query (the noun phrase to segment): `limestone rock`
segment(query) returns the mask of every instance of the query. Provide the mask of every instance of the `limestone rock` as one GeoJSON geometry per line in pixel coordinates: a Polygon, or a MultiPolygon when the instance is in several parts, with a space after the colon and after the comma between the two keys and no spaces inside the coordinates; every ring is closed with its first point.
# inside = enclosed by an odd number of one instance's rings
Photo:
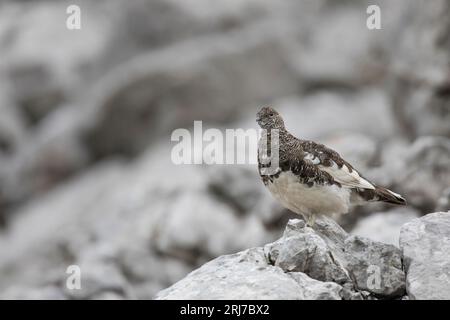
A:
{"type": "Polygon", "coordinates": [[[303,274],[295,273],[291,276],[278,267],[268,264],[262,248],[255,248],[231,255],[219,257],[191,273],[185,278],[172,286],[158,293],[156,299],[284,299],[293,299],[297,300],[310,299],[340,299],[339,292],[341,288],[337,284],[331,283],[326,284],[312,279],[303,274]]]}
{"type": "Polygon", "coordinates": [[[405,267],[407,276],[406,281],[406,289],[410,299],[428,299],[432,300],[437,299],[450,299],[450,257],[448,253],[450,252],[450,212],[439,212],[429,214],[423,217],[415,219],[402,227],[400,237],[400,246],[402,250],[405,267]]]}
{"type": "Polygon", "coordinates": [[[404,294],[405,284],[400,251],[393,246],[375,242],[368,239],[349,236],[333,221],[325,218],[318,221],[317,230],[307,227],[302,220],[290,220],[282,238],[265,246],[251,249],[232,255],[222,256],[206,264],[172,286],[158,293],[157,299],[349,299],[399,298],[404,294]],[[277,281],[279,290],[273,287],[277,281]]]}

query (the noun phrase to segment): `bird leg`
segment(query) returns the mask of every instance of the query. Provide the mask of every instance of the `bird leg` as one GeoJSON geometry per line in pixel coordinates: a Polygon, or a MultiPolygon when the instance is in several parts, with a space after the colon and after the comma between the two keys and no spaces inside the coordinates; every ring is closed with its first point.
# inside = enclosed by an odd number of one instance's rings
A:
{"type": "Polygon", "coordinates": [[[306,222],[307,226],[311,227],[312,228],[313,228],[315,221],[316,216],[313,214],[309,214],[308,216],[307,214],[306,222]]]}

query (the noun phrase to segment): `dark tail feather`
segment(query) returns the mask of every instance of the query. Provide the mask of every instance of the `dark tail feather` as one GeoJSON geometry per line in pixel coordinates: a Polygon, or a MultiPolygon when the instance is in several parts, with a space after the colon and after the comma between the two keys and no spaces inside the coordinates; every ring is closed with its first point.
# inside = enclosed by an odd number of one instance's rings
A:
{"type": "Polygon", "coordinates": [[[387,189],[382,187],[376,186],[375,192],[379,199],[377,200],[393,204],[403,205],[407,204],[405,199],[400,195],[393,192],[387,189]]]}

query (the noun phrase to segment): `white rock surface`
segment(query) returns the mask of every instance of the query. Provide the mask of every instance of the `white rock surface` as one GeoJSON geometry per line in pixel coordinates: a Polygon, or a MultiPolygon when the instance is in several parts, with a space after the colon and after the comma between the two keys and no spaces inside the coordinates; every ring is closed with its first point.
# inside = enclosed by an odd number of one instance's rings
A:
{"type": "Polygon", "coordinates": [[[403,254],[403,258],[407,275],[406,284],[406,288],[410,299],[426,300],[443,299],[448,300],[450,297],[450,212],[438,212],[429,214],[421,218],[415,219],[402,227],[400,237],[400,244],[403,254]]]}
{"type": "Polygon", "coordinates": [[[339,293],[341,287],[333,283],[324,283],[314,280],[303,274],[299,273],[291,276],[278,267],[268,264],[262,248],[254,248],[233,255],[221,256],[189,274],[188,276],[171,287],[158,293],[156,299],[278,299],[290,299],[294,300],[317,299],[340,299],[339,293]]]}
{"type": "Polygon", "coordinates": [[[219,257],[191,273],[185,278],[157,294],[156,299],[341,299],[396,298],[402,297],[405,290],[405,276],[402,270],[400,251],[396,247],[348,235],[333,220],[325,219],[320,221],[316,231],[306,226],[302,220],[290,220],[282,238],[262,248],[254,248],[232,255],[219,257]],[[373,275],[372,267],[377,267],[376,284],[371,286],[373,275]]]}

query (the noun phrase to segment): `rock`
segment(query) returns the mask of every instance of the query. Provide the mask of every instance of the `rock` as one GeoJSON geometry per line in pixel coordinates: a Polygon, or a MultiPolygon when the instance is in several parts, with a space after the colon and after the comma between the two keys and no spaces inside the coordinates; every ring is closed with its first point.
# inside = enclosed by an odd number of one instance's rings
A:
{"type": "Polygon", "coordinates": [[[401,226],[406,223],[419,216],[419,212],[411,208],[397,208],[386,212],[378,212],[372,213],[368,216],[358,220],[355,226],[351,231],[351,234],[369,238],[375,241],[393,245],[398,247],[399,243],[399,235],[401,226]]]}
{"type": "MultiPolygon", "coordinates": [[[[297,217],[297,215],[282,207],[263,186],[263,184],[254,165],[241,165],[239,166],[218,166],[206,167],[208,179],[208,190],[210,195],[220,202],[226,203],[228,206],[232,207],[235,213],[242,216],[247,215],[255,217],[263,222],[264,228],[277,232],[281,231],[286,225],[287,221],[291,218],[297,217]]],[[[274,240],[280,235],[276,234],[274,240]]]]}
{"type": "Polygon", "coordinates": [[[37,124],[33,130],[33,134],[25,133],[25,138],[14,146],[14,151],[2,160],[3,165],[0,171],[0,196],[3,200],[5,207],[11,207],[28,199],[44,194],[63,181],[69,178],[86,167],[90,160],[86,149],[80,142],[79,136],[83,123],[83,118],[74,106],[61,107],[37,124]]]}
{"type": "Polygon", "coordinates": [[[443,191],[448,187],[448,181],[450,181],[450,140],[444,137],[436,136],[425,136],[419,138],[410,145],[406,146],[395,143],[389,148],[385,149],[386,154],[383,156],[384,162],[381,167],[371,170],[368,175],[374,182],[389,188],[404,196],[409,204],[423,212],[429,212],[435,209],[438,201],[441,196],[443,191]]]}
{"type": "Polygon", "coordinates": [[[119,265],[115,263],[115,258],[117,254],[114,247],[107,243],[102,243],[98,245],[93,245],[89,248],[77,253],[77,257],[74,264],[80,268],[80,284],[81,288],[76,288],[72,289],[65,285],[64,292],[67,297],[73,299],[95,299],[104,295],[109,296],[112,292],[116,297],[127,298],[131,298],[127,281],[121,270],[119,265]],[[104,273],[109,276],[103,278],[104,273]]]}
{"type": "Polygon", "coordinates": [[[172,286],[158,293],[156,299],[349,299],[399,298],[403,296],[405,289],[405,275],[402,270],[401,251],[393,246],[372,241],[364,238],[349,236],[331,219],[319,219],[316,229],[308,228],[302,220],[290,220],[282,238],[265,246],[251,249],[231,255],[220,257],[206,264],[172,286]],[[275,290],[273,284],[278,281],[280,290],[275,290]],[[296,284],[287,279],[295,280],[296,284]]]}
{"type": "Polygon", "coordinates": [[[120,26],[118,34],[113,40],[112,49],[121,50],[120,45],[133,49],[152,48],[159,47],[194,36],[227,31],[240,28],[260,18],[266,17],[271,12],[264,12],[265,4],[254,1],[244,1],[230,2],[218,1],[213,5],[206,1],[202,0],[190,5],[174,0],[154,0],[150,1],[140,0],[125,4],[116,0],[116,10],[123,10],[119,20],[120,26]]]}
{"type": "Polygon", "coordinates": [[[237,212],[244,213],[250,212],[258,203],[263,197],[264,190],[261,188],[261,182],[257,172],[253,166],[249,167],[238,167],[231,169],[227,166],[220,166],[208,168],[209,180],[209,188],[212,194],[235,208],[237,212]]]}
{"type": "Polygon", "coordinates": [[[334,222],[330,219],[319,219],[317,231],[305,226],[303,221],[294,219],[290,221],[283,236],[279,241],[269,245],[267,250],[270,258],[277,265],[287,272],[294,271],[300,271],[315,279],[323,281],[331,281],[342,284],[353,282],[358,289],[368,291],[376,295],[387,297],[394,297],[401,296],[405,290],[404,279],[405,275],[402,270],[400,251],[395,247],[360,237],[349,236],[334,222]],[[377,273],[376,286],[370,286],[371,282],[374,278],[373,272],[377,273]]]}
{"type": "Polygon", "coordinates": [[[91,296],[90,300],[121,300],[125,299],[120,295],[113,291],[107,291],[91,296]]]}
{"type": "Polygon", "coordinates": [[[247,107],[256,102],[294,92],[296,88],[297,75],[290,65],[290,60],[286,53],[286,49],[280,41],[280,30],[273,29],[271,25],[262,25],[241,31],[179,43],[137,57],[110,72],[95,91],[101,94],[95,103],[97,109],[91,128],[87,133],[85,141],[94,155],[101,157],[116,153],[134,155],[142,151],[148,144],[178,128],[192,126],[194,120],[224,124],[237,119],[247,107]],[[178,52],[190,52],[181,59],[178,52]],[[261,32],[261,28],[265,28],[268,32],[261,32]]]}
{"type": "Polygon", "coordinates": [[[66,298],[91,299],[106,292],[113,292],[122,298],[151,298],[160,290],[179,280],[194,268],[219,255],[240,251],[250,246],[258,246],[274,240],[275,230],[267,231],[261,217],[249,213],[255,208],[245,207],[245,212],[238,211],[233,201],[218,197],[210,189],[212,182],[210,174],[200,166],[176,166],[166,162],[170,155],[170,148],[163,143],[158,150],[151,149],[134,162],[126,164],[119,161],[102,163],[61,186],[32,201],[11,217],[8,233],[0,234],[0,275],[8,271],[8,277],[0,277],[0,292],[16,286],[33,288],[57,283],[66,298]],[[66,290],[64,285],[67,277],[66,268],[74,263],[82,268],[84,288],[80,291],[66,290]],[[111,273],[111,277],[104,277],[105,273],[111,273]],[[41,226],[37,231],[35,225],[41,226]],[[46,274],[44,278],[38,274],[46,274]]]}
{"type": "Polygon", "coordinates": [[[448,186],[448,181],[450,181],[450,141],[443,137],[421,137],[410,147],[404,159],[403,170],[394,176],[395,191],[406,197],[407,201],[411,204],[421,209],[422,211],[433,210],[444,189],[448,186]]]}
{"type": "Polygon", "coordinates": [[[158,229],[154,244],[158,251],[174,256],[180,256],[185,260],[195,262],[199,256],[213,257],[225,253],[230,253],[242,247],[262,244],[264,236],[264,229],[261,223],[253,217],[240,219],[234,212],[233,208],[223,203],[215,201],[203,194],[186,192],[179,198],[175,200],[175,205],[164,216],[162,221],[157,223],[158,229]]]}
{"type": "Polygon", "coordinates": [[[366,8],[357,4],[346,10],[333,10],[325,1],[326,7],[320,12],[310,17],[309,24],[303,27],[308,31],[300,42],[301,53],[297,65],[304,80],[305,90],[311,91],[323,88],[350,88],[358,86],[362,83],[369,83],[376,80],[382,72],[382,60],[375,54],[372,46],[377,36],[367,28],[359,28],[365,22],[360,12],[366,8]],[[352,30],[352,35],[354,41],[342,42],[341,39],[348,37],[348,30],[352,30]]]}
{"type": "Polygon", "coordinates": [[[352,279],[356,284],[359,289],[371,292],[377,296],[390,297],[399,297],[403,295],[405,291],[405,275],[402,269],[401,251],[393,246],[373,241],[366,238],[355,236],[351,236],[346,239],[344,248],[346,259],[345,265],[352,279]]]}
{"type": "Polygon", "coordinates": [[[0,69],[7,75],[14,103],[22,110],[29,124],[35,124],[73,96],[73,90],[81,89],[85,84],[83,79],[85,68],[94,65],[114,33],[107,20],[99,17],[102,8],[84,1],[80,5],[86,10],[100,18],[85,20],[83,27],[75,33],[62,26],[60,18],[66,12],[67,4],[61,3],[33,3],[26,7],[16,3],[9,3],[2,7],[2,14],[0,20],[5,21],[5,28],[0,28],[0,36],[2,36],[2,60],[0,64],[0,69]],[[56,50],[55,41],[59,44],[56,50]]]}
{"type": "Polygon", "coordinates": [[[336,151],[354,167],[363,172],[369,167],[371,166],[378,154],[377,145],[375,141],[369,137],[363,134],[339,133],[333,133],[331,136],[323,141],[324,144],[336,151]]]}
{"type": "Polygon", "coordinates": [[[64,90],[56,80],[47,66],[39,64],[31,64],[18,66],[10,71],[10,78],[13,84],[16,103],[21,107],[27,119],[30,124],[35,124],[60,105],[66,99],[64,90]],[[39,82],[39,86],[34,85],[39,82]]]}
{"type": "MultiPolygon", "coordinates": [[[[364,28],[366,4],[349,2],[344,5],[323,1],[202,0],[181,2],[177,0],[95,1],[80,0],[82,29],[73,32],[64,27],[67,4],[56,1],[21,1],[1,3],[0,16],[0,287],[1,297],[73,299],[150,299],[209,260],[255,246],[267,256],[263,267],[258,254],[250,254],[234,277],[222,279],[219,295],[231,297],[233,293],[224,288],[227,280],[253,279],[258,285],[236,284],[242,297],[256,296],[301,299],[402,299],[397,249],[363,238],[350,236],[335,223],[321,219],[312,230],[299,223],[291,223],[279,240],[289,218],[297,217],[274,200],[259,180],[255,166],[174,166],[170,160],[170,133],[177,128],[190,128],[194,120],[204,120],[204,128],[256,128],[255,112],[261,105],[272,104],[284,115],[289,128],[298,136],[329,144],[376,183],[403,194],[418,212],[447,211],[448,207],[449,156],[448,5],[444,0],[437,0],[426,7],[406,1],[383,1],[383,29],[393,32],[375,32],[364,28]],[[67,266],[74,264],[82,267],[82,291],[66,291],[67,266]],[[380,277],[381,289],[369,290],[368,283],[376,284],[374,264],[384,272],[380,277]],[[244,268],[264,268],[252,276],[244,268]],[[126,163],[118,156],[128,155],[126,163]],[[403,19],[418,16],[422,19],[403,19]]],[[[377,241],[395,241],[393,234],[405,217],[381,203],[355,209],[348,226],[373,211],[380,213],[358,224],[357,230],[377,241]]],[[[231,261],[221,274],[234,270],[231,261]]],[[[214,278],[213,264],[208,273],[214,278]]],[[[221,262],[236,259],[230,255],[221,262]]]]}
{"type": "Polygon", "coordinates": [[[65,300],[66,298],[62,291],[58,287],[49,285],[51,286],[40,287],[38,288],[16,286],[11,288],[0,294],[0,298],[3,300],[65,300]]]}
{"type": "MultiPolygon", "coordinates": [[[[108,212],[108,216],[113,212],[111,207],[105,211],[97,209],[83,210],[103,198],[101,190],[120,177],[120,164],[109,163],[97,168],[92,176],[88,173],[83,177],[74,181],[65,188],[50,193],[46,196],[32,202],[27,206],[21,208],[21,213],[12,217],[8,228],[9,232],[2,237],[0,260],[0,269],[2,274],[8,270],[8,277],[0,277],[0,291],[16,286],[39,287],[57,283],[61,290],[65,289],[66,270],[69,265],[80,263],[81,264],[83,253],[88,254],[88,247],[94,247],[95,238],[99,239],[102,227],[105,223],[97,229],[94,220],[84,215],[94,211],[99,218],[102,212],[108,212]],[[92,227],[84,228],[85,224],[92,227]],[[37,230],[36,225],[42,226],[37,230]]],[[[91,271],[99,278],[98,282],[107,282],[107,279],[103,279],[104,273],[98,272],[99,268],[95,267],[97,271],[91,271]]],[[[112,230],[112,223],[106,218],[109,222],[107,229],[112,230]]],[[[88,277],[89,269],[81,271],[88,277]]],[[[99,241],[103,243],[114,243],[110,241],[99,241]]],[[[102,254],[100,249],[97,254],[102,254]]]]}
{"type": "Polygon", "coordinates": [[[448,254],[450,251],[450,212],[439,212],[429,214],[423,217],[415,219],[402,227],[400,235],[400,247],[402,250],[406,273],[406,290],[410,299],[427,300],[443,299],[446,300],[450,299],[450,258],[448,254]]]}
{"type": "Polygon", "coordinates": [[[95,297],[112,292],[118,297],[125,298],[131,298],[127,292],[127,287],[126,280],[118,269],[112,264],[89,264],[85,263],[80,265],[81,273],[81,289],[72,289],[64,288],[64,292],[67,297],[73,299],[95,299],[95,297]],[[104,277],[105,273],[109,276],[104,277]]]}
{"type": "Polygon", "coordinates": [[[289,275],[298,283],[303,294],[303,300],[342,300],[341,295],[344,289],[339,285],[335,283],[331,282],[324,282],[313,279],[308,276],[304,273],[300,272],[293,272],[289,275]]]}
{"type": "Polygon", "coordinates": [[[389,42],[384,46],[390,61],[390,81],[386,81],[392,96],[394,114],[397,118],[399,126],[407,137],[413,140],[422,135],[450,136],[450,130],[448,124],[450,120],[450,111],[448,103],[448,65],[450,58],[448,51],[448,26],[447,21],[450,14],[450,8],[447,1],[437,1],[431,6],[424,8],[418,3],[400,8],[400,14],[412,16],[420,15],[421,19],[415,21],[398,19],[394,28],[398,30],[388,36],[389,42]],[[413,62],[415,68],[410,67],[413,62]]]}
{"type": "Polygon", "coordinates": [[[445,211],[443,212],[450,210],[450,187],[446,189],[445,189],[442,194],[438,201],[436,209],[436,211],[445,211]]]}
{"type": "Polygon", "coordinates": [[[284,97],[274,102],[278,110],[284,117],[288,130],[299,138],[330,142],[336,146],[342,145],[342,151],[348,151],[348,155],[357,160],[363,165],[365,161],[373,156],[376,141],[389,138],[396,133],[396,123],[392,118],[388,96],[383,91],[373,89],[369,90],[362,90],[355,93],[342,93],[338,91],[318,91],[302,97],[284,97]],[[366,143],[368,145],[358,146],[355,150],[345,147],[345,142],[339,145],[339,138],[353,136],[352,140],[366,143]],[[327,125],[318,126],[317,123],[326,123],[327,125]],[[347,115],[342,118],[342,114],[347,115]]]}
{"type": "Polygon", "coordinates": [[[14,156],[21,144],[26,139],[25,125],[23,122],[19,111],[15,109],[13,104],[8,100],[6,92],[0,87],[0,159],[1,164],[0,169],[0,225],[7,221],[6,214],[15,200],[9,189],[9,178],[14,165],[14,156]]]}
{"type": "Polygon", "coordinates": [[[322,283],[299,273],[295,273],[291,276],[279,268],[268,264],[262,248],[255,248],[231,255],[219,257],[191,273],[187,277],[157,294],[156,299],[277,299],[291,299],[300,300],[318,298],[339,299],[340,286],[333,283],[322,283]]]}
{"type": "Polygon", "coordinates": [[[0,111],[1,115],[0,122],[0,157],[7,157],[15,152],[26,137],[25,130],[25,124],[21,116],[20,111],[16,110],[13,103],[8,99],[7,93],[0,89],[0,111]]]}
{"type": "Polygon", "coordinates": [[[273,244],[269,244],[267,249],[269,258],[274,264],[287,272],[303,272],[309,275],[311,278],[326,282],[332,281],[341,284],[349,281],[346,270],[333,258],[333,254],[325,241],[310,228],[304,226],[304,220],[291,220],[288,225],[282,238],[273,244]]]}

